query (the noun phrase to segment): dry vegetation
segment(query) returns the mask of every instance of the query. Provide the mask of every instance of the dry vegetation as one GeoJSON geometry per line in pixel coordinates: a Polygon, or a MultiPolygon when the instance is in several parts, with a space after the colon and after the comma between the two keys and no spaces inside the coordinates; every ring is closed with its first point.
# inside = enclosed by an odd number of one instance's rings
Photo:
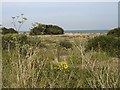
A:
{"type": "Polygon", "coordinates": [[[86,41],[90,38],[94,37],[94,34],[85,34],[71,35],[65,34],[67,35],[50,35],[32,36],[38,38],[42,41],[41,42],[42,46],[40,47],[25,45],[24,46],[27,50],[26,55],[21,55],[19,51],[19,47],[16,47],[16,49],[9,51],[5,50],[1,51],[3,52],[3,88],[62,88],[99,88],[117,88],[119,83],[118,66],[118,58],[114,58],[109,56],[104,52],[101,51],[97,52],[93,51],[85,52],[85,49],[86,41]],[[66,49],[67,48],[62,48],[58,51],[59,41],[69,40],[72,45],[72,48],[66,49]],[[59,61],[58,58],[58,53],[59,51],[59,61]]]}

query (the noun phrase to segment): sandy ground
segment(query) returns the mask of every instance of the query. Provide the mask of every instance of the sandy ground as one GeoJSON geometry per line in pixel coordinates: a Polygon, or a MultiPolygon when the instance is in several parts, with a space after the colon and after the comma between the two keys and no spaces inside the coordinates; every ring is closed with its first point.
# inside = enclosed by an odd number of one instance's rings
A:
{"type": "Polygon", "coordinates": [[[68,36],[77,35],[105,35],[107,33],[64,33],[64,35],[70,35],[68,36]]]}
{"type": "MultiPolygon", "coordinates": [[[[71,36],[75,37],[73,36],[77,37],[75,36],[82,37],[93,37],[101,35],[105,35],[107,33],[65,33],[61,35],[38,35],[38,37],[43,37],[56,36],[66,36],[73,37],[71,36]]],[[[27,33],[25,34],[29,36],[29,34],[27,33]]]]}

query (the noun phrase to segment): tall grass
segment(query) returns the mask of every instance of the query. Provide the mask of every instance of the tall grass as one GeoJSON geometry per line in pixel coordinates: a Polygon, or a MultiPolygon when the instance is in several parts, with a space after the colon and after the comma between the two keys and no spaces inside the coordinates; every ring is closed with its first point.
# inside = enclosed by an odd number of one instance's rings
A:
{"type": "MultiPolygon", "coordinates": [[[[100,52],[88,51],[90,52],[85,52],[85,46],[86,42],[85,39],[82,39],[78,37],[70,38],[73,47],[72,49],[61,49],[60,54],[60,60],[55,60],[57,56],[57,48],[56,44],[58,44],[57,41],[62,41],[60,40],[66,39],[66,37],[62,37],[52,36],[48,38],[50,39],[43,37],[45,38],[39,37],[43,43],[47,44],[47,47],[41,47],[41,48],[34,46],[30,47],[32,46],[24,47],[28,50],[25,56],[20,54],[18,47],[17,46],[15,50],[11,50],[10,52],[4,50],[2,51],[3,61],[3,88],[99,88],[117,88],[119,83],[118,66],[118,59],[115,60],[111,57],[101,51],[100,52]],[[58,64],[60,63],[61,62],[65,62],[68,66],[68,68],[64,69],[65,68],[61,69],[58,64]],[[58,65],[58,70],[54,68],[54,65],[57,65],[58,65]],[[63,55],[67,56],[63,59],[63,55]],[[52,42],[49,41],[52,40],[52,42]]],[[[70,37],[67,37],[68,40],[69,38],[70,37]]]]}

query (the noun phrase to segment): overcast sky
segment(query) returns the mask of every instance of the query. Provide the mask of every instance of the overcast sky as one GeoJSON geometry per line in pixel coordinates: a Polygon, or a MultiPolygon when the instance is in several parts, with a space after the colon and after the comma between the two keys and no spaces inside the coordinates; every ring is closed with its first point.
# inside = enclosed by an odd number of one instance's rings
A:
{"type": "Polygon", "coordinates": [[[9,27],[13,27],[11,23],[12,21],[12,16],[20,15],[22,12],[28,19],[21,29],[21,30],[28,31],[29,29],[32,25],[32,23],[37,22],[48,24],[53,24],[61,26],[63,29],[68,30],[79,30],[83,29],[92,30],[104,30],[114,28],[118,26],[118,3],[116,2],[15,2],[3,2],[2,11],[2,22],[3,26],[9,27]]]}

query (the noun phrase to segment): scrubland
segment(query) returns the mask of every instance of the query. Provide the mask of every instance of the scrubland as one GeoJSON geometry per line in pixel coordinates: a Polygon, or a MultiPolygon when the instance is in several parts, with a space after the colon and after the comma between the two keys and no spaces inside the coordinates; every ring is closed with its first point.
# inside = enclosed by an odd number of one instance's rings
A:
{"type": "Polygon", "coordinates": [[[85,48],[86,44],[89,39],[99,35],[101,34],[66,34],[64,35],[49,35],[27,36],[27,40],[26,42],[26,38],[22,38],[23,42],[18,39],[16,41],[15,37],[13,35],[13,39],[15,39],[14,44],[10,44],[13,43],[12,39],[7,41],[6,42],[2,51],[2,76],[3,88],[115,88],[119,87],[119,72],[118,68],[119,60],[117,57],[113,57],[109,55],[105,52],[101,50],[97,51],[92,50],[86,51],[85,48]],[[9,45],[13,45],[13,47],[11,46],[9,45]]]}

